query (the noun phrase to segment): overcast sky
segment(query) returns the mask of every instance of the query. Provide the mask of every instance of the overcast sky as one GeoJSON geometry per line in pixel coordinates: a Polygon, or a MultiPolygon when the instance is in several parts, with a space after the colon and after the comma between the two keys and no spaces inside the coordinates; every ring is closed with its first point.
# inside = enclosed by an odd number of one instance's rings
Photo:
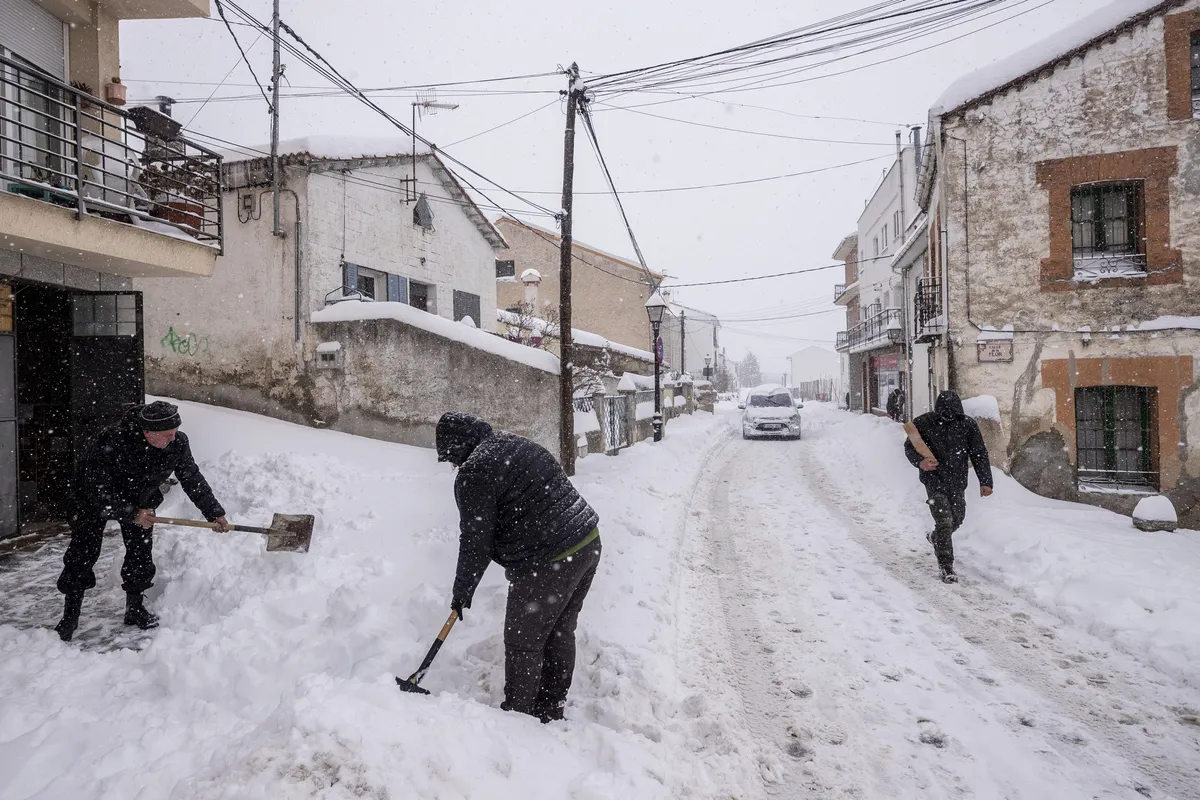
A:
{"type": "MultiPolygon", "coordinates": [[[[625,196],[626,208],[648,264],[685,284],[827,265],[840,239],[855,230],[857,218],[894,152],[894,132],[901,126],[925,124],[928,108],[954,78],[1022,48],[1086,15],[1101,0],[1006,0],[996,13],[924,39],[811,70],[800,85],[723,94],[630,110],[594,109],[598,136],[619,190],[631,191],[729,182],[811,170],[879,157],[867,163],[801,177],[737,187],[625,196]],[[772,134],[759,136],[686,124],[678,120],[772,134]],[[840,140],[854,144],[813,143],[778,136],[840,140]],[[871,67],[872,62],[922,49],[926,51],[871,67]]],[[[459,4],[384,2],[380,0],[283,0],[281,17],[359,88],[447,82],[550,72],[575,60],[586,73],[607,73],[720,50],[871,5],[873,0],[742,2],[627,0],[585,3],[532,0],[474,4],[469,14],[450,10],[459,4]]],[[[439,92],[439,100],[461,106],[418,122],[419,132],[498,183],[554,210],[560,206],[564,113],[557,95],[566,80],[552,76],[439,92]],[[525,118],[457,145],[452,145],[526,114],[525,118]]],[[[221,100],[258,92],[213,6],[214,19],[122,23],[122,74],[133,102],[164,93],[184,101],[217,95],[211,103],[181,102],[173,113],[191,129],[251,146],[269,141],[269,119],[263,99],[221,100]]],[[[753,349],[766,371],[783,372],[788,354],[815,343],[830,346],[845,317],[830,301],[839,270],[796,277],[677,291],[681,301],[729,318],[723,341],[733,358],[753,349]],[[731,321],[778,315],[779,309],[816,314],[782,322],[731,321]]],[[[388,136],[399,131],[357,101],[342,96],[294,99],[281,103],[283,138],[320,134],[388,136]]],[[[576,238],[608,251],[634,256],[611,195],[582,193],[576,200],[576,238]]],[[[260,79],[270,78],[270,40],[245,27],[234,27],[260,79]]],[[[604,181],[587,141],[579,139],[576,191],[602,192],[604,181]]],[[[287,79],[294,88],[328,84],[287,55],[287,79]]],[[[394,93],[376,100],[402,121],[410,120],[412,93],[394,93]]],[[[264,21],[271,15],[269,0],[239,0],[242,7],[264,21]]],[[[663,95],[631,94],[607,102],[629,106],[662,100],[663,95]]],[[[489,189],[492,199],[515,211],[532,210],[513,198],[489,189]]],[[[531,213],[529,221],[553,227],[553,221],[531,213]]]]}

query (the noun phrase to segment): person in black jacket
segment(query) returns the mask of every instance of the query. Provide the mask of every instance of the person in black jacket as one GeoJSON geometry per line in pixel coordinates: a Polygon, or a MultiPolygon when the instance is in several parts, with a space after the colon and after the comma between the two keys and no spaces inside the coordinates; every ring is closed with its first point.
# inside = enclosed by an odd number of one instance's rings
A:
{"type": "Polygon", "coordinates": [[[965,415],[960,397],[953,391],[942,391],[937,398],[934,411],[916,417],[914,424],[936,459],[922,458],[909,440],[905,440],[905,452],[910,462],[921,470],[920,479],[927,492],[929,505],[936,529],[927,537],[932,541],[944,583],[956,583],[952,536],[964,521],[966,510],[965,491],[968,485],[968,460],[973,467],[979,480],[981,497],[992,495],[993,483],[988,453],[976,420],[965,415]]]}
{"type": "Polygon", "coordinates": [[[543,446],[515,434],[495,431],[484,421],[467,413],[449,412],[439,420],[436,430],[437,460],[449,462],[458,469],[453,490],[460,515],[460,547],[451,605],[461,618],[491,560],[503,567],[510,583],[504,631],[505,663],[504,709],[533,715],[545,722],[561,719],[575,664],[577,619],[597,569],[601,552],[597,514],[579,494],[553,456],[543,446]]]}
{"type": "Polygon", "coordinates": [[[121,575],[128,602],[123,623],[145,629],[156,627],[159,619],[145,608],[142,594],[151,586],[156,571],[152,557],[152,530],[155,519],[154,511],[164,500],[159,487],[174,473],[186,494],[218,531],[230,530],[223,510],[193,459],[186,434],[178,431],[181,422],[177,407],[163,400],[130,409],[120,424],[103,431],[87,449],[78,464],[72,488],[71,537],[57,586],[65,596],[64,616],[55,628],[63,641],[70,641],[78,625],[84,592],[96,585],[93,567],[100,554],[106,520],[113,519],[119,521],[126,549],[121,575]]]}

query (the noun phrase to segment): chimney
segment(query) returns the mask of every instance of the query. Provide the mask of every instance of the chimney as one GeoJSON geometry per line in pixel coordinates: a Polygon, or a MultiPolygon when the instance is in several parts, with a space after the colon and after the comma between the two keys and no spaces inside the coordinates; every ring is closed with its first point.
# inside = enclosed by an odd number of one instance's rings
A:
{"type": "Polygon", "coordinates": [[[911,133],[912,144],[914,148],[914,157],[916,168],[919,172],[922,166],[922,126],[912,126],[911,133]]]}
{"type": "Polygon", "coordinates": [[[539,271],[531,268],[524,271],[521,275],[521,281],[524,286],[524,302],[532,309],[537,309],[538,289],[542,278],[539,271]]]}

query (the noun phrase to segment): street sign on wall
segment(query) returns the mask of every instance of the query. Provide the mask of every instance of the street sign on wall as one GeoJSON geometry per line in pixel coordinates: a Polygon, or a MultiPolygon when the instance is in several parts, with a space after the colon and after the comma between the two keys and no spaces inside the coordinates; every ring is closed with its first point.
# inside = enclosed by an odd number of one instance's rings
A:
{"type": "Polygon", "coordinates": [[[1014,362],[1013,342],[1010,338],[1006,340],[990,340],[977,342],[978,362],[1014,362]]]}

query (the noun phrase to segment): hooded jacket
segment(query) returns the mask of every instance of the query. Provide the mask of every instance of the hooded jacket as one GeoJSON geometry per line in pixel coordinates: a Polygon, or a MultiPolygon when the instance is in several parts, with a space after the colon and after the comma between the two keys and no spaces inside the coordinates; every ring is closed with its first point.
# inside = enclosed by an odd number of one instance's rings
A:
{"type": "Polygon", "coordinates": [[[507,569],[520,569],[544,564],[574,546],[596,528],[600,518],[576,490],[553,456],[543,446],[515,434],[494,431],[486,422],[469,414],[454,411],[443,416],[437,426],[436,442],[439,461],[447,461],[459,467],[453,490],[460,514],[460,548],[453,595],[467,607],[490,560],[507,569]]]}
{"type": "Polygon", "coordinates": [[[105,429],[86,449],[77,466],[72,491],[75,513],[84,516],[95,516],[131,523],[138,510],[158,508],[164,498],[159,488],[174,472],[183,490],[208,521],[214,521],[226,514],[193,459],[187,434],[177,432],[174,440],[165,448],[155,448],[148,443],[137,420],[141,405],[130,410],[118,425],[105,429]]]}
{"type": "MultiPolygon", "coordinates": [[[[968,461],[973,466],[981,486],[993,486],[989,456],[977,423],[965,414],[961,400],[954,391],[942,391],[937,398],[934,411],[919,416],[913,421],[923,439],[939,462],[939,467],[931,472],[920,471],[920,479],[928,492],[944,494],[962,493],[968,486],[968,461]]],[[[910,462],[918,467],[923,458],[906,438],[905,451],[910,462]]]]}

